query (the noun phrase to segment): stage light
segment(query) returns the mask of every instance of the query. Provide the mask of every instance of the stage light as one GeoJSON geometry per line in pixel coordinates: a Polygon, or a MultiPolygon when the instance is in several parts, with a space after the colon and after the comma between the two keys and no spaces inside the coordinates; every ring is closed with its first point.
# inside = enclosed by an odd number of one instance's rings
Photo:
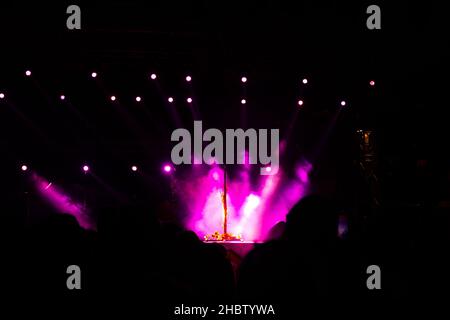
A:
{"type": "Polygon", "coordinates": [[[241,104],[246,104],[246,99],[242,99],[241,102],[241,104]]]}
{"type": "Polygon", "coordinates": [[[26,165],[22,165],[21,168],[21,170],[25,172],[26,170],[27,172],[28,168],[26,165]]]}
{"type": "Polygon", "coordinates": [[[192,98],[188,97],[187,100],[188,103],[192,103],[192,98]]]}
{"type": "Polygon", "coordinates": [[[305,77],[302,81],[303,84],[307,84],[308,82],[308,81],[305,77]]]}
{"type": "Polygon", "coordinates": [[[173,167],[167,164],[163,166],[163,171],[168,174],[168,173],[172,172],[173,169],[171,168],[173,167]]]}
{"type": "Polygon", "coordinates": [[[31,71],[30,70],[26,70],[25,75],[27,76],[31,76],[31,71]]]}
{"type": "Polygon", "coordinates": [[[192,80],[191,76],[187,75],[189,76],[185,76],[187,77],[185,78],[187,82],[190,82],[192,80]]]}
{"type": "Polygon", "coordinates": [[[97,73],[96,72],[92,72],[91,75],[92,78],[96,78],[97,77],[97,73]]]}
{"type": "Polygon", "coordinates": [[[157,75],[154,73],[152,73],[150,77],[153,81],[154,80],[157,78],[157,75]]]}
{"type": "Polygon", "coordinates": [[[134,164],[131,168],[132,171],[135,172],[138,170],[137,166],[134,166],[134,164]]]}
{"type": "Polygon", "coordinates": [[[115,101],[116,99],[116,97],[114,95],[110,97],[111,102],[112,101],[115,101]]]}
{"type": "Polygon", "coordinates": [[[138,102],[140,102],[142,100],[140,96],[138,96],[134,99],[138,102]]]}
{"type": "Polygon", "coordinates": [[[5,97],[4,93],[0,93],[0,99],[4,99],[5,97]]]}
{"type": "Polygon", "coordinates": [[[213,172],[212,176],[215,181],[219,181],[219,179],[220,177],[218,172],[216,171],[214,172],[213,172]]]}
{"type": "Polygon", "coordinates": [[[346,105],[346,101],[343,100],[340,102],[341,106],[345,106],[346,105]]]}
{"type": "Polygon", "coordinates": [[[369,82],[370,86],[374,86],[375,85],[375,81],[373,80],[372,80],[369,82]]]}
{"type": "Polygon", "coordinates": [[[268,173],[272,171],[272,169],[269,165],[268,167],[265,167],[265,171],[268,172],[268,173]]]}
{"type": "Polygon", "coordinates": [[[246,78],[245,76],[241,78],[241,82],[244,83],[248,82],[247,81],[247,76],[246,78]]]}
{"type": "Polygon", "coordinates": [[[60,100],[65,100],[65,95],[60,95],[60,100]]]}
{"type": "Polygon", "coordinates": [[[298,105],[301,106],[304,104],[303,100],[298,100],[298,105]]]}
{"type": "Polygon", "coordinates": [[[89,166],[85,165],[82,167],[82,169],[86,174],[89,170],[89,166]]]}
{"type": "Polygon", "coordinates": [[[169,97],[168,100],[169,103],[172,103],[174,101],[173,97],[169,97]]]}

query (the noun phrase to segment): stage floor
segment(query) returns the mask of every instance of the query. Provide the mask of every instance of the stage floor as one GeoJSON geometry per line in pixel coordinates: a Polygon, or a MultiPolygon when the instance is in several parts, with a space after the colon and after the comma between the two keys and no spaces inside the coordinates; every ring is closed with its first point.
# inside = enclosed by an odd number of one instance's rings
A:
{"type": "Polygon", "coordinates": [[[205,241],[206,244],[213,243],[222,245],[228,252],[229,254],[233,254],[238,256],[242,259],[243,258],[260,242],[248,241],[205,241]]]}

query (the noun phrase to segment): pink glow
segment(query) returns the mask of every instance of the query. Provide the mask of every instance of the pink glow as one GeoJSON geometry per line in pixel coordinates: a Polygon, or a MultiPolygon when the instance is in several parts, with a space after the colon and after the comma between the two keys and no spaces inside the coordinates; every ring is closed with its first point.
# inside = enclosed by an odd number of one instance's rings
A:
{"type": "Polygon", "coordinates": [[[299,106],[302,106],[304,102],[302,101],[304,100],[299,100],[298,103],[299,106]]]}
{"type": "Polygon", "coordinates": [[[65,100],[65,95],[60,95],[60,99],[63,100],[65,100]]]}
{"type": "Polygon", "coordinates": [[[97,77],[97,73],[96,72],[92,72],[91,75],[92,78],[96,78],[97,77]]]}
{"type": "Polygon", "coordinates": [[[89,166],[85,165],[84,165],[82,169],[83,169],[84,172],[88,172],[89,170],[89,166]]]}
{"type": "Polygon", "coordinates": [[[21,168],[22,171],[27,171],[28,169],[29,168],[25,165],[22,165],[21,168]]]}
{"type": "Polygon", "coordinates": [[[246,104],[246,99],[242,99],[241,102],[241,104],[246,104]]]}
{"type": "Polygon", "coordinates": [[[31,76],[31,71],[30,70],[26,70],[25,74],[27,75],[25,76],[31,76]]]}
{"type": "Polygon", "coordinates": [[[169,97],[168,100],[169,103],[172,103],[174,101],[173,97],[169,97]]]}
{"type": "Polygon", "coordinates": [[[246,149],[242,155],[243,163],[244,168],[248,170],[249,168],[250,170],[250,162],[251,164],[250,154],[246,149]]]}
{"type": "Polygon", "coordinates": [[[0,99],[4,99],[5,96],[4,93],[0,93],[0,99]]]}
{"type": "Polygon", "coordinates": [[[138,102],[140,102],[142,100],[140,96],[138,96],[134,99],[138,102]]]}
{"type": "Polygon", "coordinates": [[[242,77],[241,80],[242,83],[246,83],[247,81],[247,77],[242,77]]]}
{"type": "Polygon", "coordinates": [[[134,173],[135,172],[138,170],[137,166],[132,166],[131,169],[134,173]]]}
{"type": "Polygon", "coordinates": [[[163,171],[166,173],[170,173],[172,171],[172,167],[169,165],[167,164],[163,166],[163,171]]]}
{"type": "Polygon", "coordinates": [[[187,102],[190,103],[192,103],[192,98],[188,97],[190,98],[187,98],[187,102]]]}
{"type": "MultiPolygon", "coordinates": [[[[297,176],[293,178],[286,177],[281,170],[275,175],[260,176],[259,181],[251,183],[248,170],[244,165],[237,175],[227,176],[227,204],[229,212],[228,228],[231,233],[242,236],[245,241],[263,241],[270,230],[278,221],[284,221],[287,213],[297,201],[306,195],[309,185],[308,174],[312,168],[311,164],[305,162],[298,165],[297,170],[297,176]]],[[[196,232],[200,238],[216,231],[222,232],[223,214],[222,194],[223,190],[223,169],[217,166],[209,169],[207,173],[201,176],[195,175],[176,182],[178,194],[188,214],[185,220],[186,227],[196,232]]]]}
{"type": "Polygon", "coordinates": [[[257,209],[261,202],[261,200],[259,196],[253,194],[249,194],[251,195],[247,196],[241,210],[241,218],[236,227],[235,231],[236,235],[241,235],[245,233],[247,239],[256,239],[257,237],[256,231],[258,227],[257,223],[258,221],[251,216],[257,214],[257,209]]]}
{"type": "Polygon", "coordinates": [[[185,76],[187,77],[185,78],[187,82],[190,82],[192,80],[191,76],[187,75],[189,76],[185,76]]]}
{"type": "Polygon", "coordinates": [[[306,164],[299,165],[296,170],[297,177],[299,178],[302,183],[307,183],[309,179],[309,174],[312,168],[312,165],[309,163],[304,163],[306,164]]]}
{"type": "Polygon", "coordinates": [[[303,84],[307,84],[308,82],[308,81],[305,77],[302,81],[303,84]]]}
{"type": "Polygon", "coordinates": [[[110,97],[111,102],[112,101],[115,101],[116,99],[116,97],[114,95],[110,97]]]}
{"type": "Polygon", "coordinates": [[[370,86],[374,86],[375,85],[375,81],[373,80],[372,80],[369,82],[370,86]]]}
{"type": "Polygon", "coordinates": [[[33,174],[32,179],[36,188],[38,193],[53,207],[58,211],[65,214],[69,214],[75,217],[82,228],[87,229],[95,229],[95,227],[90,219],[86,209],[84,206],[76,202],[69,196],[57,187],[36,174],[33,174]]]}
{"type": "Polygon", "coordinates": [[[150,77],[153,81],[154,80],[158,77],[157,76],[154,72],[153,75],[152,73],[150,77]]]}

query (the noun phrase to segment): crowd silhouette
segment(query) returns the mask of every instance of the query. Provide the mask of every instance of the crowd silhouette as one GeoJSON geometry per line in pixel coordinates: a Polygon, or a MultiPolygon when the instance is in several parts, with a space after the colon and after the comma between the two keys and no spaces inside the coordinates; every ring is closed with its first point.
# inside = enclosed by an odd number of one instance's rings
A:
{"type": "Polygon", "coordinates": [[[362,221],[342,212],[331,200],[316,194],[304,198],[290,210],[285,223],[276,224],[265,243],[256,244],[247,256],[241,257],[216,243],[204,243],[194,232],[184,229],[175,223],[157,221],[158,212],[151,206],[138,204],[100,209],[98,213],[97,231],[81,229],[75,218],[64,214],[50,214],[37,223],[24,226],[17,212],[8,207],[2,234],[5,247],[3,267],[7,268],[2,286],[11,300],[37,302],[42,306],[52,306],[56,301],[79,310],[91,305],[110,312],[129,306],[134,310],[147,310],[151,306],[163,314],[169,313],[175,303],[244,303],[297,304],[312,300],[355,301],[351,299],[378,301],[420,297],[425,293],[432,296],[444,292],[450,283],[448,269],[450,265],[445,256],[450,244],[448,229],[449,217],[446,210],[436,209],[427,212],[419,208],[392,208],[362,221]],[[382,290],[368,290],[366,267],[373,264],[380,266],[382,273],[382,290]],[[66,286],[68,265],[78,265],[82,273],[82,290],[68,290],[66,286]],[[343,220],[346,224],[345,233],[338,232],[343,220]]]}

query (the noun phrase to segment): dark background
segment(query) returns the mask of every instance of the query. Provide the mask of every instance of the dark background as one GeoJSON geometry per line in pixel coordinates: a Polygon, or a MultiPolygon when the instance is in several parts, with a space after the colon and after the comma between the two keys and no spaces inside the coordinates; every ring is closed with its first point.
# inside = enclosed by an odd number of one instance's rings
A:
{"type": "Polygon", "coordinates": [[[170,133],[179,126],[173,121],[166,99],[170,95],[175,98],[174,108],[180,116],[182,126],[191,127],[193,118],[185,99],[192,95],[205,128],[280,128],[281,136],[285,135],[290,124],[295,121],[286,156],[281,161],[286,171],[292,173],[293,164],[301,158],[311,158],[339,107],[338,102],[344,98],[349,105],[340,114],[331,135],[316,162],[312,181],[316,188],[338,193],[345,199],[352,199],[359,188],[357,180],[359,157],[356,129],[374,129],[382,187],[388,198],[391,190],[404,201],[415,202],[425,195],[416,190],[424,190],[436,197],[444,197],[448,169],[445,151],[447,144],[447,104],[449,42],[446,12],[441,2],[412,3],[408,1],[382,2],[300,1],[133,1],[38,3],[11,2],[0,4],[0,90],[8,96],[0,102],[0,145],[4,194],[22,194],[28,187],[19,168],[23,162],[43,176],[68,188],[92,188],[93,201],[100,201],[97,195],[102,193],[106,202],[112,196],[80,171],[85,162],[109,186],[125,194],[137,192],[157,194],[163,200],[170,196],[170,188],[160,173],[161,164],[170,159],[170,133]],[[380,5],[382,14],[382,30],[366,29],[366,7],[371,4],[380,5]],[[65,10],[71,3],[81,7],[82,30],[67,30],[65,10]],[[417,180],[417,160],[424,160],[428,171],[426,182],[417,180]],[[132,164],[138,165],[144,178],[134,178],[129,169],[132,164]],[[158,86],[148,78],[151,72],[158,73],[158,86]],[[306,105],[299,112],[296,102],[301,96],[306,105]],[[243,87],[239,80],[245,74],[250,81],[243,87]],[[194,78],[190,85],[183,80],[187,73],[194,78]],[[23,76],[26,69],[33,71],[31,79],[23,76]],[[140,105],[133,100],[137,94],[144,99],[140,105]],[[310,81],[306,87],[300,84],[304,76],[310,81]],[[377,82],[374,89],[367,84],[372,78],[377,82]],[[119,100],[113,103],[108,99],[113,93],[119,100]],[[89,76],[93,70],[99,74],[95,80],[89,76]],[[243,107],[239,101],[245,96],[248,102],[243,107]],[[65,102],[58,99],[62,92],[67,96],[65,102]]]}
{"type": "MultiPolygon", "coordinates": [[[[33,171],[62,188],[76,200],[87,201],[89,209],[111,205],[128,198],[158,201],[160,205],[177,206],[170,179],[161,173],[161,165],[170,159],[170,133],[179,126],[191,127],[194,119],[185,98],[192,95],[205,128],[279,128],[282,137],[291,134],[281,165],[288,176],[293,176],[295,164],[303,159],[313,162],[310,190],[334,196],[349,216],[350,250],[339,259],[358,268],[346,270],[362,289],[352,292],[355,298],[364,297],[372,313],[380,297],[401,298],[448,297],[449,189],[450,168],[448,154],[449,29],[448,12],[441,1],[412,2],[408,1],[229,1],[120,1],[102,2],[85,1],[28,3],[20,1],[0,2],[0,90],[7,98],[0,100],[0,192],[4,226],[0,233],[7,248],[1,263],[10,270],[2,273],[2,295],[21,304],[15,311],[36,311],[28,305],[33,301],[47,312],[59,304],[46,296],[67,297],[65,315],[85,308],[84,294],[96,304],[106,296],[104,309],[113,312],[128,298],[140,297],[147,313],[149,295],[155,295],[154,305],[166,315],[170,310],[161,301],[174,303],[173,295],[184,283],[178,276],[163,278],[168,268],[189,276],[206,273],[205,261],[191,256],[192,235],[181,233],[182,237],[161,237],[161,247],[151,247],[147,237],[157,237],[125,209],[120,213],[132,222],[102,213],[113,221],[103,234],[82,231],[62,214],[51,217],[58,223],[36,227],[14,222],[45,211],[28,178],[33,171]],[[357,130],[374,130],[374,176],[361,170],[362,156],[357,130]],[[81,261],[87,290],[66,291],[64,266],[81,261]],[[366,291],[364,270],[371,263],[383,268],[383,290],[366,291]],[[66,30],[66,8],[72,4],[80,5],[82,30],[66,30]],[[382,30],[366,29],[366,7],[371,4],[380,5],[382,30]],[[147,267],[160,252],[165,259],[156,273],[147,267]],[[81,168],[85,163],[91,167],[91,174],[84,175],[81,168]],[[243,86],[239,80],[244,74],[250,80],[243,86]],[[296,102],[300,97],[306,102],[300,110],[296,102]],[[131,164],[140,167],[136,175],[130,171],[131,164]],[[148,78],[154,71],[158,76],[157,83],[148,78]],[[166,103],[168,95],[176,99],[172,106],[166,103]],[[184,79],[188,73],[194,80],[188,85],[184,79]],[[345,109],[338,106],[341,99],[348,101],[345,109]],[[23,163],[31,169],[25,173],[19,169],[23,163]],[[178,113],[180,123],[173,121],[172,112],[178,113]],[[310,81],[306,87],[300,83],[305,76],[310,81]],[[140,104],[133,99],[138,95],[144,99],[140,104]],[[244,107],[239,102],[244,96],[248,101],[244,107]],[[90,77],[92,71],[99,73],[95,80],[90,77]],[[111,95],[118,97],[114,103],[108,99],[111,95]],[[27,68],[33,76],[25,78],[27,68]],[[67,100],[58,100],[63,92],[67,100]],[[376,87],[368,86],[373,78],[376,87]]],[[[360,305],[351,297],[336,309],[320,307],[347,316],[347,311],[360,305]]],[[[176,177],[190,176],[190,165],[177,168],[176,177]]],[[[180,289],[181,302],[191,297],[180,289]]],[[[289,305],[297,312],[302,300],[289,305]]],[[[278,263],[277,258],[269,255],[267,262],[278,263]]],[[[211,285],[207,278],[198,291],[211,285]]]]}

